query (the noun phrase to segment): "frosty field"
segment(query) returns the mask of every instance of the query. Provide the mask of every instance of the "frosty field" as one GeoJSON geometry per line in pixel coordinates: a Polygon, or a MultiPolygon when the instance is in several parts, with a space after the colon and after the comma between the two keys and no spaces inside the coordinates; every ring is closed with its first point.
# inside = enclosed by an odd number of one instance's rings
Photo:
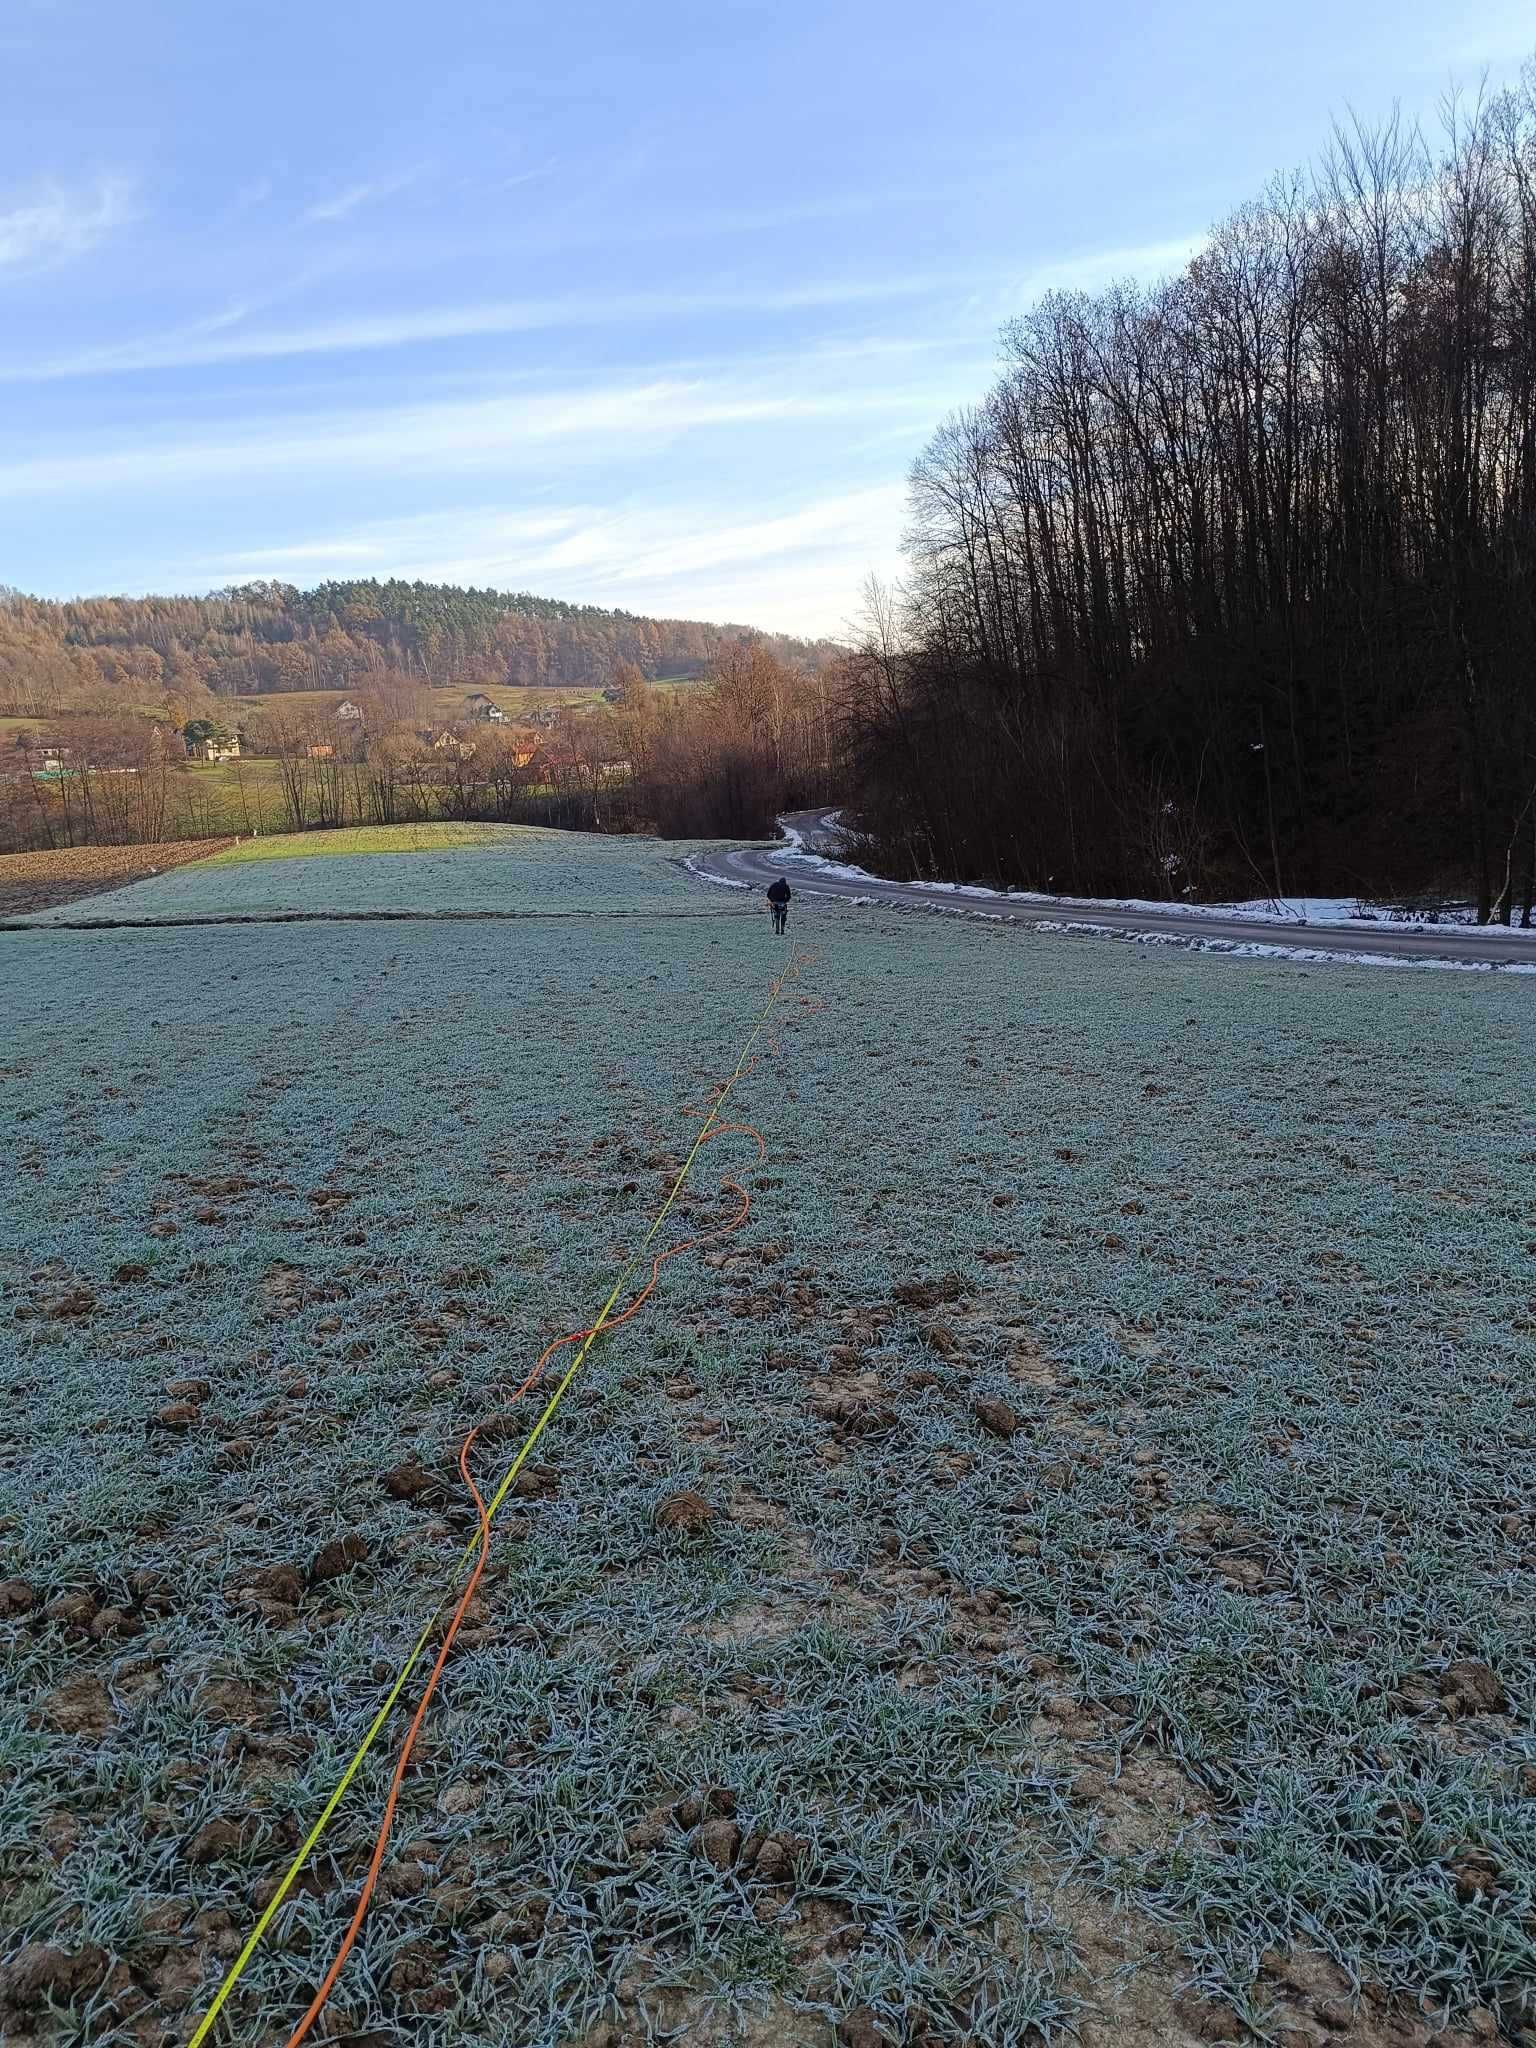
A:
{"type": "MultiPolygon", "coordinates": [[[[792,925],[815,958],[732,1108],[766,1140],[711,1143],[667,1232],[688,1236],[729,1214],[722,1172],[751,1189],[750,1222],[708,1258],[677,1258],[645,1314],[601,1342],[524,1472],[406,1790],[380,1894],[316,2038],[339,2044],[502,2042],[521,2047],[1087,2043],[1092,2048],[1231,2041],[1472,2044],[1536,2020],[1536,1121],[1536,1017],[1529,982],[1206,958],[825,903],[792,925]],[[692,1535],[657,1512],[684,1491],[711,1511],[692,1535]]],[[[522,919],[0,933],[9,1197],[0,1237],[6,1437],[0,1463],[0,2035],[8,2043],[185,2041],[440,1595],[473,1525],[453,1465],[464,1430],[505,1401],[550,1336],[590,1319],[663,1196],[696,1128],[685,1114],[732,1065],[779,959],[759,911],[689,882],[668,847],[546,834],[438,851],[204,863],[52,915],[169,916],[381,908],[525,909],[522,919]]],[[[282,2048],[349,1916],[393,1753],[380,1747],[211,2037],[282,2048]]],[[[475,1453],[483,1486],[522,1440],[512,1416],[475,1453]]]]}
{"type": "Polygon", "coordinates": [[[181,917],[244,916],[336,911],[360,914],[398,908],[436,914],[477,910],[540,915],[624,911],[648,905],[682,914],[719,912],[719,902],[681,884],[678,862],[707,842],[660,842],[508,825],[436,824],[273,835],[244,840],[210,859],[157,876],[99,904],[76,902],[42,914],[42,922],[68,922],[95,915],[171,920],[181,917]]]}

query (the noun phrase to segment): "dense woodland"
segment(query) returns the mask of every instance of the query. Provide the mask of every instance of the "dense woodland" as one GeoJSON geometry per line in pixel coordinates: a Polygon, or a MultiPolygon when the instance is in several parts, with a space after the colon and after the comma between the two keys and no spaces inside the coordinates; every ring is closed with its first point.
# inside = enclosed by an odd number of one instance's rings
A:
{"type": "MultiPolygon", "coordinates": [[[[253,584],[203,597],[95,598],[56,604],[0,590],[0,715],[46,720],[73,713],[107,714],[159,708],[195,716],[209,698],[232,699],[261,693],[417,685],[552,687],[609,684],[621,663],[649,677],[701,674],[715,656],[750,632],[746,628],[650,618],[530,596],[422,583],[360,581],[326,584],[308,592],[277,583],[253,584]]],[[[798,642],[749,633],[781,656],[798,659],[811,652],[798,642]]]]}
{"type": "Polygon", "coordinates": [[[1067,891],[1205,895],[1465,889],[1484,918],[1529,921],[1536,864],[1536,64],[1519,91],[1448,109],[1433,143],[1399,123],[1341,132],[1315,173],[1283,178],[1220,227],[1183,274],[1152,288],[1051,296],[1005,329],[1000,380],[978,406],[945,422],[915,469],[906,608],[881,604],[855,676],[854,734],[861,812],[878,855],[898,873],[992,878],[1067,891]]]}

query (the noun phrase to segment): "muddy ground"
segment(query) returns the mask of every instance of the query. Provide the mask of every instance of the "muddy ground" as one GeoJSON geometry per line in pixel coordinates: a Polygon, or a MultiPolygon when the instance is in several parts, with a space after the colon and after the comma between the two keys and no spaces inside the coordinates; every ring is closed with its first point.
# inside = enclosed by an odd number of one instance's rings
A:
{"type": "Polygon", "coordinates": [[[18,918],[126,886],[172,868],[194,862],[233,843],[227,838],[116,847],[74,847],[0,856],[0,919],[18,918]]]}

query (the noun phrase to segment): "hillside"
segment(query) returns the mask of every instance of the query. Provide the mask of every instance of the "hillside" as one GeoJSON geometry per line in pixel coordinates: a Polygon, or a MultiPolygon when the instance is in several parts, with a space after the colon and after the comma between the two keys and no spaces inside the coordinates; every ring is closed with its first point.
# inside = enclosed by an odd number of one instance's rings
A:
{"type": "Polygon", "coordinates": [[[748,639],[800,664],[829,651],[743,626],[656,619],[520,593],[391,580],[330,582],[305,592],[279,582],[250,584],[200,597],[100,597],[58,603],[0,590],[0,716],[28,720],[80,713],[108,714],[167,709],[190,716],[211,698],[231,699],[298,691],[345,691],[394,683],[532,688],[605,686],[626,665],[651,678],[699,675],[723,650],[748,639]]]}

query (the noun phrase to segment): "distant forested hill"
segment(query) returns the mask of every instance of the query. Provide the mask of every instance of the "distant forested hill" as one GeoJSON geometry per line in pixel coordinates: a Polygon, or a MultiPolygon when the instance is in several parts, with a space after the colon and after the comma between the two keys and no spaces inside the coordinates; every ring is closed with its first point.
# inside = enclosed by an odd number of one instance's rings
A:
{"type": "Polygon", "coordinates": [[[201,597],[94,598],[58,603],[0,590],[0,715],[33,719],[69,711],[146,707],[292,690],[349,690],[396,679],[428,684],[547,686],[606,684],[623,663],[650,677],[701,673],[723,650],[746,639],[798,664],[831,651],[744,627],[656,619],[517,593],[415,582],[330,582],[308,591],[275,582],[250,584],[201,597]]]}

